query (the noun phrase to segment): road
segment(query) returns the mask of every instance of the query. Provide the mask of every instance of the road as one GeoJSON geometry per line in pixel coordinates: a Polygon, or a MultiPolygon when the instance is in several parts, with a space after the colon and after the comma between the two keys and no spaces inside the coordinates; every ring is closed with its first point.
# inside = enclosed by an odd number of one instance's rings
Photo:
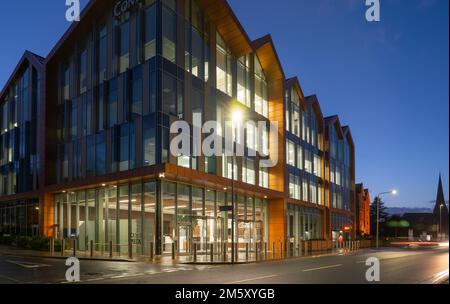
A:
{"type": "MultiPolygon", "coordinates": [[[[380,261],[381,283],[389,284],[394,283],[410,284],[415,283],[435,283],[448,275],[449,263],[449,255],[448,248],[440,249],[416,250],[397,249],[365,250],[349,254],[302,258],[242,265],[181,265],[167,266],[138,262],[81,261],[81,283],[90,284],[238,284],[324,284],[335,283],[344,284],[367,283],[365,275],[368,268],[365,264],[367,258],[376,256],[380,261]]],[[[43,258],[29,258],[0,255],[0,284],[65,283],[65,273],[67,268],[64,260],[43,258]]]]}

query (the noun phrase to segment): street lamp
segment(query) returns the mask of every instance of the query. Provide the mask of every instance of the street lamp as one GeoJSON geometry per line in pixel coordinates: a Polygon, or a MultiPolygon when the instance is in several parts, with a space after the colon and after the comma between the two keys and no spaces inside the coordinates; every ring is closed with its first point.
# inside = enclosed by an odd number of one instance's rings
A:
{"type": "Polygon", "coordinates": [[[396,195],[397,193],[397,189],[396,191],[395,189],[390,191],[379,193],[376,198],[376,217],[377,215],[376,222],[376,247],[378,250],[379,246],[379,209],[381,201],[381,196],[387,194],[396,195]]]}
{"type": "Polygon", "coordinates": [[[444,205],[442,202],[440,205],[439,211],[440,209],[440,219],[439,232],[441,235],[442,238],[442,207],[444,207],[444,205]]]}
{"type": "Polygon", "coordinates": [[[235,253],[236,255],[235,248],[235,199],[234,190],[235,174],[234,170],[235,164],[235,152],[237,136],[237,129],[240,124],[242,120],[242,112],[238,110],[234,110],[232,114],[233,141],[232,158],[232,193],[232,246],[231,250],[232,256],[232,263],[236,262],[235,261],[235,253]]]}

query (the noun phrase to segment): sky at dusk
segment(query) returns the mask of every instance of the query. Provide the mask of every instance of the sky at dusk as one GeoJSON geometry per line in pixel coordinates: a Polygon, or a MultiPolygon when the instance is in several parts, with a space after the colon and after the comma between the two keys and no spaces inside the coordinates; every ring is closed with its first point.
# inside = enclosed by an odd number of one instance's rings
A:
{"type": "MultiPolygon", "coordinates": [[[[395,188],[400,193],[395,197],[385,197],[388,206],[407,207],[433,207],[430,203],[436,196],[438,173],[442,173],[445,197],[448,201],[449,169],[449,31],[449,0],[381,0],[381,22],[368,23],[365,18],[366,7],[363,0],[230,0],[229,3],[252,40],[271,33],[287,78],[295,76],[299,77],[305,95],[317,94],[325,116],[338,114],[343,125],[349,125],[356,145],[356,182],[363,182],[370,190],[373,198],[377,193],[395,188]]],[[[70,25],[65,19],[65,0],[14,0],[3,3],[0,12],[0,89],[4,85],[23,53],[27,49],[45,57],[70,25]]],[[[83,6],[89,1],[81,0],[83,6]]]]}

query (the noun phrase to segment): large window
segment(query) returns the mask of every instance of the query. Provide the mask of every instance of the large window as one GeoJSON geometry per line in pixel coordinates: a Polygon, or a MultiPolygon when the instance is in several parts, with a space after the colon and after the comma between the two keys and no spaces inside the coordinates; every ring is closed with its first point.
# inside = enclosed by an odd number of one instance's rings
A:
{"type": "Polygon", "coordinates": [[[286,151],[287,153],[286,160],[288,165],[295,166],[295,145],[292,141],[288,140],[287,143],[287,147],[286,151]]]}
{"type": "Polygon", "coordinates": [[[268,101],[268,90],[265,75],[258,58],[255,55],[255,111],[263,116],[268,117],[269,112],[268,101]]]}
{"type": "Polygon", "coordinates": [[[250,78],[250,57],[251,56],[247,55],[242,57],[238,60],[237,71],[237,100],[248,107],[251,107],[251,101],[250,78]]]}
{"type": "Polygon", "coordinates": [[[104,82],[107,78],[106,72],[107,58],[107,29],[108,28],[104,27],[100,30],[99,34],[98,47],[97,59],[98,69],[98,83],[100,84],[104,82]]]}
{"type": "Polygon", "coordinates": [[[163,57],[172,62],[176,62],[176,52],[177,30],[177,19],[175,13],[171,10],[163,6],[163,47],[162,49],[163,53],[163,57]]]}
{"type": "Polygon", "coordinates": [[[110,128],[111,128],[117,124],[118,108],[118,92],[117,81],[118,80],[114,79],[110,81],[109,82],[108,104],[108,124],[110,128]]]}
{"type": "Polygon", "coordinates": [[[217,81],[216,85],[217,89],[231,96],[232,94],[232,83],[231,60],[231,53],[227,47],[225,42],[218,32],[217,34],[217,48],[216,52],[217,60],[217,67],[216,71],[217,75],[217,81]]]}
{"type": "Polygon", "coordinates": [[[134,124],[124,124],[120,126],[119,155],[119,170],[124,171],[134,169],[135,165],[135,139],[134,124]]]}
{"type": "Polygon", "coordinates": [[[87,90],[87,69],[88,71],[87,62],[87,51],[86,49],[82,49],[79,56],[79,93],[82,94],[86,92],[87,90]]]}
{"type": "Polygon", "coordinates": [[[249,158],[245,158],[243,159],[244,165],[243,163],[242,177],[242,181],[243,181],[249,184],[255,184],[255,164],[253,159],[249,158]]]}
{"type": "Polygon", "coordinates": [[[142,115],[143,109],[143,93],[142,70],[142,66],[138,66],[133,70],[132,74],[132,78],[131,101],[131,117],[134,122],[134,119],[142,115]]]}
{"type": "Polygon", "coordinates": [[[163,98],[162,102],[163,112],[174,116],[178,116],[179,112],[183,113],[183,88],[182,83],[172,76],[164,72],[163,77],[163,98]]]}
{"type": "Polygon", "coordinates": [[[156,55],[156,5],[153,5],[145,10],[145,18],[144,51],[144,60],[146,61],[152,58],[156,55]]]}
{"type": "Polygon", "coordinates": [[[119,26],[119,73],[122,73],[126,71],[129,67],[130,61],[129,63],[130,41],[130,26],[128,21],[119,26]]]}
{"type": "Polygon", "coordinates": [[[147,166],[156,164],[156,129],[153,116],[146,116],[143,121],[143,136],[144,162],[144,166],[147,166]]]}
{"type": "Polygon", "coordinates": [[[96,136],[96,162],[95,160],[96,166],[96,174],[97,176],[106,174],[105,173],[106,163],[106,158],[105,137],[105,133],[101,133],[96,136]]]}

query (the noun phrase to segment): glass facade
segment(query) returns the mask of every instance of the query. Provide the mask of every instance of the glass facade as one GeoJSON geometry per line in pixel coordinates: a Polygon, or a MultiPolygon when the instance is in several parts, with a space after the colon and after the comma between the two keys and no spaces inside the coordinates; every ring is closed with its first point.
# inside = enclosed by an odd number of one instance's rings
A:
{"type": "Polygon", "coordinates": [[[25,60],[18,75],[9,87],[5,89],[6,94],[0,101],[0,196],[5,195],[11,195],[37,190],[39,181],[39,157],[37,123],[40,117],[41,81],[41,76],[35,68],[25,60]]]}
{"type": "Polygon", "coordinates": [[[319,120],[311,105],[305,110],[301,103],[301,98],[295,89],[292,87],[286,90],[286,131],[286,165],[289,183],[289,198],[299,200],[317,205],[324,205],[323,182],[324,184],[323,161],[323,143],[322,145],[323,134],[320,130],[319,125],[319,120]]]}
{"type": "MultiPolygon", "coordinates": [[[[54,210],[55,222],[55,234],[57,238],[75,239],[80,250],[89,250],[89,242],[94,241],[96,251],[109,252],[110,243],[115,255],[140,255],[149,256],[152,242],[155,248],[160,246],[162,254],[171,254],[173,243],[178,254],[191,254],[195,244],[200,251],[208,251],[212,243],[216,250],[221,250],[226,242],[231,244],[232,221],[229,213],[221,211],[220,206],[226,206],[230,204],[232,194],[168,181],[160,182],[161,200],[158,199],[158,181],[149,181],[119,185],[56,194],[54,210]]],[[[243,251],[247,242],[253,250],[268,240],[268,202],[254,197],[238,197],[238,203],[235,240],[243,251]]],[[[10,219],[4,221],[4,229],[10,229],[10,219]]]]}

